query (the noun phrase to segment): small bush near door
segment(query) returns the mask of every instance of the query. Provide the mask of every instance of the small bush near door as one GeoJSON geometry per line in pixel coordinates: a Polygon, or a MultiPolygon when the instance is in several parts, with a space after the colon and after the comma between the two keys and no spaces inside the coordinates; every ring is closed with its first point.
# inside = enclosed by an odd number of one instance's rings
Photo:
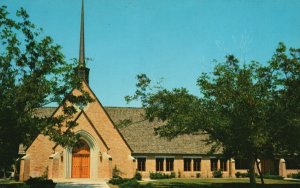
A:
{"type": "Polygon", "coordinates": [[[142,176],[141,173],[137,172],[136,173],[133,179],[138,180],[138,181],[142,180],[142,176]]]}
{"type": "Polygon", "coordinates": [[[167,174],[158,172],[152,173],[150,171],[150,179],[168,179],[175,178],[175,173],[173,172],[170,173],[172,174],[167,174]]]}
{"type": "Polygon", "coordinates": [[[223,173],[222,172],[220,169],[218,170],[214,170],[213,173],[213,177],[216,178],[222,178],[223,173]]]}
{"type": "Polygon", "coordinates": [[[36,177],[34,178],[30,177],[25,183],[31,187],[29,188],[55,188],[56,184],[56,183],[52,182],[54,181],[50,179],[46,179],[42,177],[36,177]]]}

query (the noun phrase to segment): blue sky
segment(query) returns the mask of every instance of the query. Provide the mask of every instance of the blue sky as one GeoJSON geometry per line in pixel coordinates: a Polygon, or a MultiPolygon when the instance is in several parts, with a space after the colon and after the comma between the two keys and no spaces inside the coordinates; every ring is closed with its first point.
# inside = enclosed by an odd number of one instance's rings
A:
{"type": "MultiPolygon", "coordinates": [[[[294,0],[150,0],[85,0],[85,40],[86,56],[93,59],[88,65],[91,70],[90,75],[90,85],[104,106],[138,106],[138,102],[127,105],[124,99],[125,95],[131,94],[135,91],[136,75],[140,73],[145,73],[153,80],[159,80],[162,76],[164,80],[163,85],[168,88],[179,87],[187,87],[191,93],[198,95],[199,91],[195,81],[202,72],[211,72],[214,65],[213,60],[223,61],[226,54],[234,54],[245,63],[255,59],[263,63],[270,59],[278,43],[282,41],[289,47],[300,47],[300,0],[294,0]]],[[[8,6],[8,10],[13,14],[21,7],[25,8],[29,14],[33,23],[44,29],[44,35],[51,35],[57,43],[61,45],[67,60],[78,57],[81,0],[1,0],[0,4],[8,6]]]]}

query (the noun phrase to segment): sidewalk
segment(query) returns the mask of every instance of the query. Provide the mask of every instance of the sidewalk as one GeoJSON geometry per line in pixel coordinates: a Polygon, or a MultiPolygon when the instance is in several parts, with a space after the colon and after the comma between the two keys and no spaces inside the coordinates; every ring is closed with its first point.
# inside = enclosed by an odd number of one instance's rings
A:
{"type": "Polygon", "coordinates": [[[53,181],[57,183],[56,188],[84,188],[82,187],[89,188],[109,188],[109,187],[104,179],[90,180],[92,179],[57,179],[53,181]]]}

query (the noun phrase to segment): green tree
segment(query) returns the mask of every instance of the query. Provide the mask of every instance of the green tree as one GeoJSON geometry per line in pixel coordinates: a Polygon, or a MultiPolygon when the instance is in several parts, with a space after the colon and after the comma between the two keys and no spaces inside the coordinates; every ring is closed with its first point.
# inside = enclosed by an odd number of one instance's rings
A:
{"type": "Polygon", "coordinates": [[[299,154],[300,150],[300,142],[298,138],[300,134],[300,66],[300,49],[290,48],[288,55],[286,47],[283,43],[280,43],[277,49],[269,63],[272,76],[274,82],[274,89],[273,96],[275,101],[272,106],[270,116],[270,120],[274,128],[272,133],[273,137],[272,143],[276,143],[277,153],[284,155],[299,154]]]}
{"type": "Polygon", "coordinates": [[[151,80],[144,74],[138,75],[138,80],[136,93],[132,96],[126,96],[127,101],[140,99],[146,112],[145,118],[152,121],[156,118],[165,122],[164,126],[159,127],[155,130],[157,134],[171,139],[182,134],[190,134],[196,132],[201,132],[209,135],[209,142],[213,143],[212,151],[221,148],[226,157],[244,158],[249,160],[250,183],[255,186],[255,175],[254,170],[258,158],[272,157],[280,151],[292,151],[287,147],[293,147],[289,140],[283,135],[287,133],[288,126],[293,126],[295,131],[290,134],[295,142],[299,135],[299,110],[293,113],[292,118],[286,118],[286,114],[282,114],[282,112],[289,113],[296,104],[299,107],[299,50],[291,49],[291,60],[285,53],[285,48],[283,44],[280,44],[274,56],[267,66],[263,66],[257,62],[254,61],[247,64],[242,64],[232,55],[228,55],[225,62],[216,65],[213,72],[209,74],[203,73],[199,78],[197,82],[201,92],[201,96],[196,96],[189,93],[187,89],[183,88],[178,88],[171,90],[164,89],[160,87],[155,89],[151,84],[151,80]],[[295,66],[287,65],[290,69],[288,74],[290,79],[283,77],[284,71],[284,63],[289,62],[295,66]],[[293,102],[289,100],[289,90],[292,90],[293,102]],[[290,108],[285,105],[288,100],[291,104],[290,108]],[[283,124],[292,119],[294,121],[289,124],[283,124]],[[273,117],[280,114],[276,120],[273,117]],[[289,83],[291,78],[293,84],[289,83]],[[274,137],[276,134],[279,138],[274,137]],[[298,121],[296,126],[295,121],[298,121]]]}
{"type": "Polygon", "coordinates": [[[74,76],[74,72],[75,62],[71,63],[65,62],[64,55],[60,52],[61,47],[53,42],[52,38],[48,36],[42,36],[42,30],[38,28],[30,22],[29,17],[25,10],[21,8],[16,14],[18,16],[14,20],[10,18],[5,6],[0,7],[0,147],[0,167],[7,168],[18,155],[18,148],[21,143],[27,145],[40,133],[49,136],[50,139],[63,146],[72,145],[77,141],[76,135],[71,131],[76,124],[71,117],[77,112],[73,104],[84,105],[92,101],[88,94],[82,90],[81,81],[74,76]],[[65,114],[57,117],[41,117],[36,115],[37,109],[53,103],[62,104],[65,114]],[[80,90],[82,94],[77,96],[72,95],[71,90],[75,88],[80,90]]]}

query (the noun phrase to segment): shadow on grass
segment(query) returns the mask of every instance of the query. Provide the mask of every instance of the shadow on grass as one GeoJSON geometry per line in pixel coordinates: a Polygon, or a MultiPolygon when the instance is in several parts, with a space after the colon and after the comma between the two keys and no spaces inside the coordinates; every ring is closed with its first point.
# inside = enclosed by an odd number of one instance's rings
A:
{"type": "MultiPolygon", "coordinates": [[[[198,184],[188,183],[190,184],[175,182],[171,182],[173,183],[165,183],[157,185],[155,185],[155,187],[160,188],[251,188],[250,184],[242,183],[223,183],[225,184],[219,183],[214,183],[202,185],[198,184]]],[[[299,188],[300,186],[299,184],[266,184],[264,185],[258,184],[257,183],[256,188],[299,188]]]]}
{"type": "Polygon", "coordinates": [[[18,183],[12,183],[10,184],[0,184],[0,188],[31,188],[29,186],[24,184],[18,183]]]}

